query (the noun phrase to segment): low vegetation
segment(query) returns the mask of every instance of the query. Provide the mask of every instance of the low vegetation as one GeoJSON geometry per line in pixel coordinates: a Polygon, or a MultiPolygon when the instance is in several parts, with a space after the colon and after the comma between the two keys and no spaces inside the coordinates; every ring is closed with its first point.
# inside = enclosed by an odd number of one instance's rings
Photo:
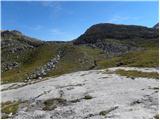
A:
{"type": "Polygon", "coordinates": [[[159,119],[159,114],[157,114],[153,117],[156,119],[159,119]]]}
{"type": "Polygon", "coordinates": [[[87,100],[94,98],[92,96],[88,95],[87,95],[83,98],[87,100]]]}
{"type": "Polygon", "coordinates": [[[64,51],[65,51],[64,55],[61,60],[57,65],[56,69],[55,70],[50,72],[48,75],[49,76],[57,76],[67,73],[74,72],[82,70],[87,70],[92,69],[96,67],[97,67],[95,61],[98,61],[105,60],[107,56],[100,50],[95,48],[96,49],[94,49],[90,47],[84,46],[79,46],[67,45],[65,46],[64,47],[64,51]]]}
{"type": "Polygon", "coordinates": [[[118,107],[119,106],[114,106],[116,107],[111,107],[110,109],[106,110],[100,112],[99,115],[105,116],[111,112],[112,111],[116,110],[118,107]]]}
{"type": "MultiPolygon", "coordinates": [[[[3,32],[2,39],[3,37],[2,46],[2,61],[1,59],[3,73],[1,74],[2,78],[1,80],[2,84],[8,83],[19,82],[24,82],[27,77],[31,75],[34,71],[38,70],[41,66],[45,65],[51,58],[54,58],[59,50],[63,50],[64,54],[60,61],[56,65],[55,69],[47,72],[43,77],[57,76],[68,73],[85,70],[98,69],[105,69],[111,67],[123,66],[132,67],[159,67],[158,37],[156,32],[154,38],[148,38],[146,39],[142,37],[138,38],[127,38],[123,39],[111,38],[97,39],[102,37],[93,35],[93,40],[86,43],[82,44],[74,45],[74,42],[64,42],[60,43],[52,42],[45,42],[34,39],[29,37],[23,36],[21,32],[15,31],[7,31],[3,32]],[[12,63],[16,63],[16,65],[10,65],[12,63]],[[94,40],[95,44],[91,44],[94,40]],[[99,37],[96,39],[94,38],[99,37]]],[[[127,33],[121,36],[126,36],[127,33]]],[[[126,27],[125,25],[120,27],[126,27]]],[[[116,33],[119,34],[121,33],[116,33]]]]}
{"type": "Polygon", "coordinates": [[[138,77],[143,77],[157,79],[159,78],[159,74],[156,72],[144,72],[133,70],[129,70],[129,71],[119,69],[115,71],[117,72],[116,73],[122,76],[125,76],[133,78],[138,77]]]}
{"type": "Polygon", "coordinates": [[[54,110],[56,107],[57,109],[57,106],[61,105],[65,105],[66,104],[66,100],[61,98],[54,98],[56,99],[51,99],[44,101],[44,105],[43,110],[49,110],[47,111],[54,110]]]}
{"type": "MultiPolygon", "coordinates": [[[[22,81],[27,77],[27,74],[29,74],[33,72],[36,68],[38,68],[43,65],[47,63],[49,59],[55,55],[56,55],[56,53],[59,47],[60,46],[52,44],[50,45],[45,45],[41,46],[35,50],[33,50],[29,52],[29,51],[23,54],[23,58],[26,58],[24,59],[20,59],[20,58],[17,60],[22,60],[18,62],[22,64],[17,68],[11,70],[5,71],[7,72],[2,73],[2,83],[6,83],[22,81]]],[[[12,59],[15,57],[9,57],[12,59]]]]}
{"type": "Polygon", "coordinates": [[[159,63],[159,57],[158,48],[154,48],[152,49],[148,49],[139,51],[131,52],[128,53],[120,56],[115,57],[102,61],[101,61],[98,63],[100,67],[100,68],[104,68],[113,67],[119,66],[136,67],[158,67],[159,63]]]}
{"type": "Polygon", "coordinates": [[[2,114],[5,114],[3,115],[2,115],[2,119],[8,118],[12,116],[11,115],[17,114],[16,113],[17,111],[19,106],[19,102],[17,101],[13,101],[15,102],[7,101],[9,102],[2,103],[1,106],[1,110],[2,114]]]}

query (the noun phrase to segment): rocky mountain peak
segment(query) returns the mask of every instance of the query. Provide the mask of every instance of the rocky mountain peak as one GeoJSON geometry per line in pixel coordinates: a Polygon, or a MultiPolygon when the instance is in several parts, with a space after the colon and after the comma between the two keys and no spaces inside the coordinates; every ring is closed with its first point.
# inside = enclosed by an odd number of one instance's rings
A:
{"type": "Polygon", "coordinates": [[[132,25],[121,25],[117,24],[103,23],[99,23],[101,24],[96,24],[90,27],[90,28],[86,30],[86,32],[79,37],[74,42],[75,44],[79,44],[94,43],[98,40],[109,39],[127,39],[140,38],[144,38],[148,39],[153,38],[158,38],[158,31],[154,29],[142,26],[132,25]]]}
{"type": "Polygon", "coordinates": [[[1,35],[8,34],[21,35],[22,35],[22,33],[16,30],[1,30],[1,35]]]}
{"type": "Polygon", "coordinates": [[[9,31],[17,35],[22,35],[22,33],[16,30],[13,30],[9,31]]]}
{"type": "Polygon", "coordinates": [[[159,23],[158,23],[152,27],[155,29],[159,29],[159,23]]]}

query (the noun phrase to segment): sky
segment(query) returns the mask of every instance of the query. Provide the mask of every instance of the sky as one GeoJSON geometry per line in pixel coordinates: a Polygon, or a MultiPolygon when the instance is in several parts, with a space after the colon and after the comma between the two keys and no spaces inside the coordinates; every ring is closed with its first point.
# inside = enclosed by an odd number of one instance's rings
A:
{"type": "Polygon", "coordinates": [[[112,23],[119,24],[140,25],[150,27],[154,26],[158,21],[158,2],[156,1],[127,2],[128,1],[103,1],[99,2],[97,1],[93,2],[81,1],[78,2],[74,1],[45,1],[2,1],[1,6],[1,30],[17,30],[21,32],[26,35],[43,40],[47,40],[48,41],[52,40],[59,41],[65,41],[72,40],[76,38],[85,32],[91,25],[99,23],[112,23]]]}

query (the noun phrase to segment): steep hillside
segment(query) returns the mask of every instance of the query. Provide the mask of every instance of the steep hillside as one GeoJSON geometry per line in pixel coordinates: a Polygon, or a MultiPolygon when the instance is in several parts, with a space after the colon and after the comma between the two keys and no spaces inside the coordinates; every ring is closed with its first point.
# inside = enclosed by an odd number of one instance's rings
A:
{"type": "Polygon", "coordinates": [[[144,49],[144,46],[148,46],[149,44],[147,43],[150,43],[155,45],[157,44],[158,46],[158,30],[150,28],[140,26],[130,25],[120,25],[104,23],[105,24],[97,24],[92,26],[83,34],[74,41],[72,42],[76,45],[85,44],[89,44],[90,46],[99,48],[103,50],[110,55],[110,54],[117,55],[129,52],[129,51],[133,51],[141,49],[144,49]]]}

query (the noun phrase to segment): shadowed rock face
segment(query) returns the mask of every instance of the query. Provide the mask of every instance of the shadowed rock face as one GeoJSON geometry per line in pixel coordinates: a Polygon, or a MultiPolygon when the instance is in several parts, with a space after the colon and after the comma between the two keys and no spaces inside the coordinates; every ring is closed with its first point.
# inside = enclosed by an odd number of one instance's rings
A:
{"type": "Polygon", "coordinates": [[[152,27],[155,29],[159,29],[159,23],[158,23],[152,27]]]}
{"type": "Polygon", "coordinates": [[[96,43],[98,39],[104,39],[108,38],[119,39],[125,39],[142,38],[148,38],[146,39],[153,38],[157,38],[158,36],[158,31],[154,29],[141,26],[131,25],[119,25],[113,24],[103,23],[101,24],[97,24],[92,26],[82,35],[74,42],[75,44],[92,43],[96,43]]]}

